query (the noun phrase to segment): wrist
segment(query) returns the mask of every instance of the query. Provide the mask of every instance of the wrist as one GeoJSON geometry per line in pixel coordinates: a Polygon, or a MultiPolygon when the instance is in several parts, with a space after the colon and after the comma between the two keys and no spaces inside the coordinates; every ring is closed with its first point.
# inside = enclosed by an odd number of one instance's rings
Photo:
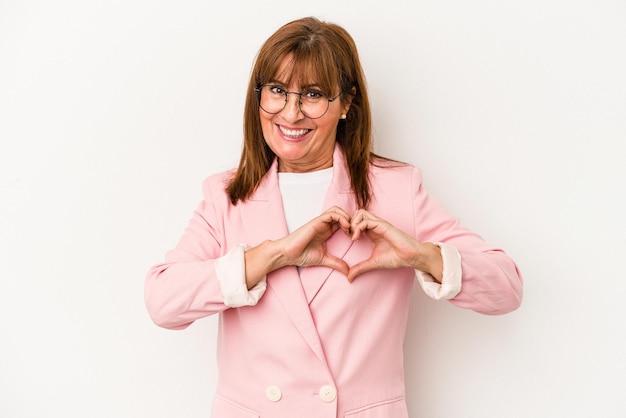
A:
{"type": "Polygon", "coordinates": [[[284,255],[279,246],[277,241],[270,240],[266,240],[259,245],[261,251],[261,255],[265,265],[265,274],[278,269],[283,267],[287,265],[284,255]]]}
{"type": "Polygon", "coordinates": [[[415,253],[415,258],[411,265],[414,269],[419,270],[433,277],[436,282],[441,283],[443,276],[443,261],[441,252],[441,248],[437,245],[432,243],[421,243],[415,253]]]}
{"type": "Polygon", "coordinates": [[[429,249],[429,255],[427,265],[427,273],[431,275],[438,283],[442,283],[443,275],[443,260],[441,252],[441,248],[437,245],[433,243],[426,243],[429,249]]]}
{"type": "Polygon", "coordinates": [[[267,239],[255,247],[249,249],[244,253],[246,270],[246,282],[248,289],[252,288],[268,274],[272,271],[282,267],[280,259],[280,254],[277,250],[275,242],[267,239]]]}

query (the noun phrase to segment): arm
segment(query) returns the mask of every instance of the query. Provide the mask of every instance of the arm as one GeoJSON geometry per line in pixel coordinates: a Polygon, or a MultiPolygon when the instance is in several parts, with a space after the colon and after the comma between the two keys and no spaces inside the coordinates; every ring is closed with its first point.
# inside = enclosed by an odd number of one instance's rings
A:
{"type": "Polygon", "coordinates": [[[249,305],[255,305],[264,292],[266,275],[272,271],[288,265],[305,266],[322,265],[339,270],[347,274],[348,268],[344,261],[326,252],[325,241],[340,228],[347,232],[349,228],[349,216],[339,208],[332,208],[292,233],[275,241],[267,240],[252,248],[240,244],[230,249],[227,254],[222,255],[226,249],[222,248],[224,232],[215,227],[224,224],[212,203],[218,191],[211,192],[211,183],[205,182],[204,192],[205,198],[195,212],[184,234],[174,250],[167,253],[165,261],[152,267],[148,273],[145,284],[145,301],[150,316],[157,325],[172,329],[184,329],[197,319],[234,307],[249,305]]]}
{"type": "Polygon", "coordinates": [[[479,236],[459,224],[458,220],[450,216],[444,208],[423,189],[420,173],[415,169],[413,175],[415,226],[415,235],[418,240],[435,242],[439,242],[456,248],[460,254],[462,285],[461,290],[450,302],[462,308],[471,309],[480,313],[494,315],[507,313],[518,308],[521,304],[523,283],[519,270],[515,263],[503,250],[489,245],[479,236]]]}
{"type": "Polygon", "coordinates": [[[197,319],[208,316],[226,309],[216,273],[216,261],[223,255],[221,238],[222,234],[215,226],[219,224],[211,196],[209,180],[204,183],[204,199],[196,209],[183,235],[174,249],[167,253],[163,262],[157,264],[150,268],[146,276],[144,290],[145,302],[149,315],[157,325],[172,329],[184,329],[197,319]]]}
{"type": "Polygon", "coordinates": [[[485,314],[502,314],[516,309],[521,302],[522,280],[515,264],[503,251],[488,245],[477,235],[463,227],[442,208],[422,187],[419,171],[412,168],[413,211],[409,216],[413,218],[413,230],[402,231],[387,221],[363,209],[356,212],[352,219],[353,240],[365,234],[372,240],[373,248],[370,257],[351,268],[348,279],[353,280],[359,275],[372,269],[410,267],[416,270],[417,277],[425,292],[434,299],[450,299],[455,305],[485,314]]]}

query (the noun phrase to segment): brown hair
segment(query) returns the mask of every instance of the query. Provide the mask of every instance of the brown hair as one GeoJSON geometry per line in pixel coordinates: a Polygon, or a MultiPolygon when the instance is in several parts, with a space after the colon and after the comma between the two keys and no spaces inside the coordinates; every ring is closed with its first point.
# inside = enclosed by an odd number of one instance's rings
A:
{"type": "Polygon", "coordinates": [[[359,206],[366,207],[372,198],[368,175],[370,161],[376,156],[372,152],[371,114],[364,77],[355,42],[345,29],[335,24],[321,21],[313,17],[307,17],[285,24],[269,37],[258,52],[250,78],[244,113],[244,142],[239,166],[226,188],[232,203],[236,204],[250,197],[273,162],[275,155],[265,142],[261,128],[259,98],[255,88],[276,78],[280,65],[286,57],[290,56],[293,62],[291,74],[284,75],[288,84],[293,78],[301,84],[316,83],[324,92],[333,92],[339,87],[342,103],[351,100],[347,118],[338,123],[336,141],[344,152],[353,190],[359,206]]]}

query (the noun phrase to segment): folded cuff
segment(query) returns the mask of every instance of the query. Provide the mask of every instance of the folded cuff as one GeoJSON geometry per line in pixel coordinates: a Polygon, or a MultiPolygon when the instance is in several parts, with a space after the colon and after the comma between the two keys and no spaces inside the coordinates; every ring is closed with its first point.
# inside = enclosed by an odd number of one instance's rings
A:
{"type": "Polygon", "coordinates": [[[461,255],[455,247],[442,243],[433,243],[440,247],[443,263],[443,273],[442,282],[438,283],[431,275],[415,269],[416,276],[424,292],[430,297],[436,300],[445,300],[454,298],[461,290],[462,280],[461,255]]]}
{"type": "Polygon", "coordinates": [[[225,305],[232,308],[244,306],[252,306],[256,305],[266,290],[266,276],[248,291],[247,287],[245,273],[245,261],[244,254],[247,247],[245,244],[238,244],[229,251],[228,253],[216,260],[215,265],[216,273],[225,305]]]}

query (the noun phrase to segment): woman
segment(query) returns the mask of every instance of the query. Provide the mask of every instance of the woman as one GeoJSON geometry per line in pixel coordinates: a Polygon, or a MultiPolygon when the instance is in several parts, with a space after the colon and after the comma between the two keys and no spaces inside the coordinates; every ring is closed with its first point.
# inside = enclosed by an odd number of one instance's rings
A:
{"type": "Polygon", "coordinates": [[[370,111],[365,82],[354,41],[342,27],[307,17],[284,25],[266,41],[260,50],[251,75],[245,110],[244,146],[238,169],[208,177],[203,186],[204,197],[179,243],[146,277],[146,306],[156,325],[181,330],[197,319],[219,313],[218,355],[219,377],[212,417],[361,417],[402,418],[408,416],[404,397],[403,346],[410,296],[416,275],[426,294],[484,314],[504,314],[519,307],[523,287],[517,266],[503,251],[490,246],[451,217],[423,190],[419,171],[412,166],[384,159],[372,153],[370,111]]]}

